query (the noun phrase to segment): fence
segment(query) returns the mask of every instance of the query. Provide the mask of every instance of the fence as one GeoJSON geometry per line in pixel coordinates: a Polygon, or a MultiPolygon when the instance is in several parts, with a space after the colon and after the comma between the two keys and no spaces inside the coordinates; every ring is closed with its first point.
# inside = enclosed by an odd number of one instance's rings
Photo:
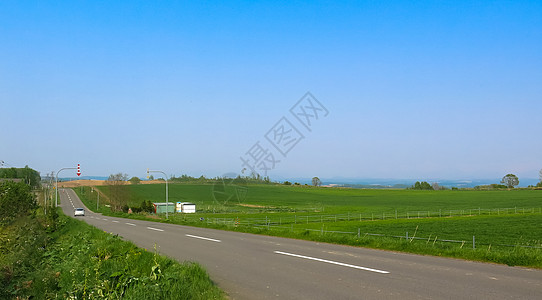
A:
{"type": "MultiPolygon", "coordinates": [[[[258,228],[277,229],[289,230],[294,231],[293,225],[301,224],[334,222],[345,221],[366,221],[375,220],[398,219],[429,218],[464,216],[495,215],[537,213],[542,213],[542,208],[515,208],[475,209],[453,210],[401,212],[370,213],[372,214],[354,213],[327,215],[322,214],[314,215],[301,215],[259,218],[243,218],[242,220],[238,218],[210,218],[204,219],[207,223],[227,225],[228,226],[241,226],[258,228]]],[[[472,248],[475,249],[477,245],[491,245],[489,244],[477,243],[474,235],[472,241],[460,240],[440,239],[430,236],[426,238],[413,236],[409,236],[407,231],[404,236],[391,235],[372,233],[361,233],[360,228],[355,232],[334,231],[324,230],[324,226],[320,229],[295,228],[295,230],[319,232],[323,235],[328,233],[353,235],[359,238],[362,236],[375,236],[404,239],[409,241],[418,240],[425,240],[429,243],[441,242],[460,243],[461,247],[472,244],[472,248]]],[[[518,247],[542,249],[542,244],[538,243],[536,246],[526,245],[519,245],[493,244],[493,246],[512,247],[518,247]]]]}
{"type": "MultiPolygon", "coordinates": [[[[365,221],[376,220],[399,219],[434,218],[467,216],[496,215],[524,214],[529,213],[542,213],[542,208],[504,208],[486,209],[478,208],[474,209],[452,210],[424,211],[416,211],[398,212],[396,209],[394,212],[372,213],[361,213],[329,214],[299,215],[272,217],[258,218],[243,218],[242,225],[252,225],[256,226],[263,225],[274,225],[320,223],[346,221],[365,221]]],[[[220,223],[229,222],[234,222],[237,218],[209,218],[212,220],[219,219],[220,223]]]]}
{"type": "Polygon", "coordinates": [[[361,233],[361,228],[356,232],[335,231],[325,230],[322,225],[322,229],[294,228],[293,226],[289,227],[278,225],[272,225],[272,223],[262,224],[258,224],[250,223],[228,218],[213,218],[206,220],[208,224],[220,224],[228,226],[243,226],[257,228],[262,228],[270,230],[273,229],[292,230],[318,232],[322,235],[327,234],[344,234],[357,236],[357,238],[368,236],[383,237],[404,239],[408,241],[419,240],[425,240],[427,243],[432,242],[433,246],[437,242],[461,243],[461,249],[465,245],[471,245],[473,250],[478,245],[509,247],[517,247],[538,249],[542,249],[542,243],[538,243],[537,246],[525,245],[515,244],[517,245],[502,244],[477,243],[474,235],[472,238],[472,245],[470,241],[464,240],[438,239],[438,235],[432,236],[431,234],[428,238],[423,237],[409,236],[408,232],[403,236],[391,235],[372,233],[361,233]]]}

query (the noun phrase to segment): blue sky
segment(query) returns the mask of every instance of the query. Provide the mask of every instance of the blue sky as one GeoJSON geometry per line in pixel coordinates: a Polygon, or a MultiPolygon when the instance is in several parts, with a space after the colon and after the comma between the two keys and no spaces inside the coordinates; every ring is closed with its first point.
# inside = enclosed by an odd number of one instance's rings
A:
{"type": "Polygon", "coordinates": [[[542,166],[542,116],[542,1],[188,1],[1,1],[0,6],[0,159],[12,166],[31,166],[44,174],[81,163],[83,175],[106,175],[119,172],[144,178],[147,167],[178,175],[182,174],[214,176],[242,170],[241,158],[258,142],[271,154],[274,150],[263,136],[284,116],[305,136],[285,157],[275,152],[276,164],[267,171],[271,178],[297,177],[424,178],[499,178],[510,172],[522,177],[536,178],[542,166]],[[298,124],[289,111],[309,90],[330,113],[314,121],[310,131],[298,124]]]}

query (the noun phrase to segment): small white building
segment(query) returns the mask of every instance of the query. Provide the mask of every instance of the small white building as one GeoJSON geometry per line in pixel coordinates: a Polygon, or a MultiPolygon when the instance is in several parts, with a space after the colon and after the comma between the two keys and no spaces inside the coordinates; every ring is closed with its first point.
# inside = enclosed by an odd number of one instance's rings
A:
{"type": "Polygon", "coordinates": [[[176,205],[176,212],[179,213],[196,213],[196,205],[192,203],[186,202],[177,202],[176,205]]]}

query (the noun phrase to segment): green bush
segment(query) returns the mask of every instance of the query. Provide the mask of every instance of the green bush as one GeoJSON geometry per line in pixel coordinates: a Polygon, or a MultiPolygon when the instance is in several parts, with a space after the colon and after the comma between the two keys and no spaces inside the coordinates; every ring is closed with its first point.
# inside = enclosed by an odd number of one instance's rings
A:
{"type": "Polygon", "coordinates": [[[154,211],[154,207],[152,202],[148,200],[143,200],[140,207],[141,211],[149,213],[153,213],[154,211]]]}
{"type": "Polygon", "coordinates": [[[34,273],[36,269],[40,264],[46,248],[48,239],[45,229],[36,217],[25,216],[17,219],[9,225],[0,227],[0,299],[8,299],[16,295],[25,295],[30,290],[35,279],[34,273]]]}
{"type": "Polygon", "coordinates": [[[9,224],[19,217],[29,215],[38,206],[34,195],[31,190],[30,186],[22,182],[5,181],[0,183],[0,226],[9,224]]]}

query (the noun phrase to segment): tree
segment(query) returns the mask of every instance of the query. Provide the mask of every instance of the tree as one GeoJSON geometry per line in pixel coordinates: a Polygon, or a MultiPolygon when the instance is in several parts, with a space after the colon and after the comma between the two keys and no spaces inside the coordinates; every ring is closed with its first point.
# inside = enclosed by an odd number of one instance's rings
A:
{"type": "Polygon", "coordinates": [[[135,177],[130,178],[130,180],[128,180],[132,183],[130,184],[139,184],[141,181],[139,178],[134,176],[135,177]]]}
{"type": "Polygon", "coordinates": [[[539,179],[542,184],[542,168],[539,172],[539,179]]]}
{"type": "Polygon", "coordinates": [[[428,182],[424,181],[421,182],[417,181],[411,188],[411,189],[416,190],[433,190],[433,188],[428,182]]]}
{"type": "Polygon", "coordinates": [[[519,180],[517,176],[513,174],[507,174],[502,178],[501,183],[505,185],[510,189],[511,188],[513,188],[519,184],[519,180]]]}
{"type": "Polygon", "coordinates": [[[317,177],[313,177],[312,180],[312,185],[315,186],[320,186],[321,184],[321,180],[317,177]]]}
{"type": "Polygon", "coordinates": [[[123,207],[127,204],[129,195],[128,190],[126,185],[128,177],[128,174],[118,173],[116,174],[111,174],[105,183],[109,185],[110,198],[111,206],[112,210],[117,211],[122,211],[123,207]]]}

